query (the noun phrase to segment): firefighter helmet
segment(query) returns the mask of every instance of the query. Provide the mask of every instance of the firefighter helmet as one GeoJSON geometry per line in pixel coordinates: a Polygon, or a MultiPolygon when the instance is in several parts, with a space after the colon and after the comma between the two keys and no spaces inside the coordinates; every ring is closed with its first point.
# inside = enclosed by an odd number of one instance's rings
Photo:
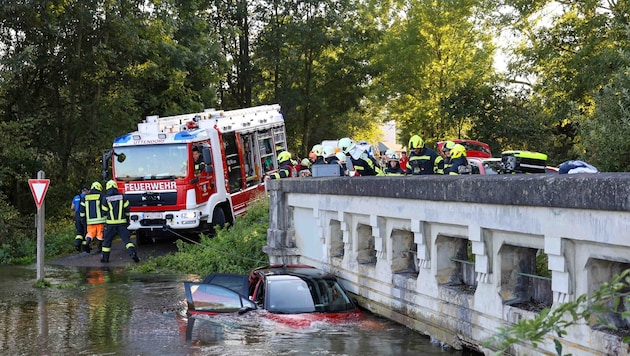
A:
{"type": "Polygon", "coordinates": [[[314,156],[322,156],[323,152],[323,146],[321,144],[318,144],[314,145],[311,151],[312,152],[316,155],[314,156]]]}
{"type": "Polygon", "coordinates": [[[453,148],[456,144],[454,142],[449,140],[450,141],[446,141],[442,147],[442,152],[446,152],[452,150],[453,148]]]}
{"type": "Polygon", "coordinates": [[[424,148],[424,142],[420,136],[416,135],[415,135],[410,138],[408,146],[410,147],[408,148],[412,150],[415,149],[420,149],[424,148]]]}
{"type": "Polygon", "coordinates": [[[95,182],[92,183],[91,188],[93,190],[103,191],[102,190],[102,186],[100,182],[95,181],[95,182]]]}
{"type": "Polygon", "coordinates": [[[464,146],[460,144],[454,144],[450,151],[450,157],[453,159],[458,158],[462,156],[466,157],[466,150],[464,146]]]}
{"type": "Polygon", "coordinates": [[[392,160],[396,161],[398,160],[398,156],[394,150],[392,149],[388,149],[385,154],[387,160],[392,161],[392,160]]]}
{"type": "Polygon", "coordinates": [[[340,139],[338,143],[338,148],[345,154],[349,153],[354,147],[355,149],[355,144],[353,140],[347,137],[340,139]]]}
{"type": "Polygon", "coordinates": [[[325,158],[329,158],[335,156],[335,152],[334,147],[330,146],[324,146],[322,152],[322,156],[325,158]]]}
{"type": "Polygon", "coordinates": [[[340,162],[345,164],[347,160],[347,156],[342,152],[338,152],[335,154],[339,161],[340,162]]]}
{"type": "Polygon", "coordinates": [[[305,167],[310,167],[311,165],[311,163],[309,159],[308,158],[304,158],[303,160],[302,158],[301,165],[305,167]]]}
{"type": "Polygon", "coordinates": [[[291,155],[289,152],[285,151],[284,151],[280,153],[279,152],[277,159],[278,163],[282,163],[291,159],[291,155]]]}
{"type": "Polygon", "coordinates": [[[106,189],[108,190],[112,188],[116,188],[117,190],[117,183],[113,180],[109,180],[106,184],[106,189]]]}

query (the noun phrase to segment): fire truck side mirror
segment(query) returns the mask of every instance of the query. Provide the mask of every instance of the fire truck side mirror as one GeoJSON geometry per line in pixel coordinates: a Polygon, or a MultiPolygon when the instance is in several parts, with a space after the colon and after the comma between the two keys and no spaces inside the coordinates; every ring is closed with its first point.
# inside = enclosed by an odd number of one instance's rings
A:
{"type": "Polygon", "coordinates": [[[212,173],[212,157],[211,152],[209,147],[204,147],[202,151],[203,159],[205,166],[204,168],[207,173],[212,173]]]}
{"type": "Polygon", "coordinates": [[[123,153],[119,154],[117,154],[117,161],[121,163],[125,161],[126,159],[126,155],[123,153]]]}

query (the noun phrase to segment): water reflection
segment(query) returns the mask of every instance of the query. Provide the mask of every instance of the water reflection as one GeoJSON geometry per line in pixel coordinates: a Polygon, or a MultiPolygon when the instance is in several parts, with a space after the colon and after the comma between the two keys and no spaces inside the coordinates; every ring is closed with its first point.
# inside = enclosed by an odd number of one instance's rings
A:
{"type": "Polygon", "coordinates": [[[130,274],[121,269],[87,269],[46,267],[46,279],[57,287],[41,289],[32,287],[37,277],[35,268],[19,267],[0,267],[0,343],[4,355],[57,355],[80,354],[151,355],[272,355],[280,354],[371,355],[425,355],[464,354],[453,350],[444,350],[437,345],[431,344],[427,338],[403,326],[369,315],[365,323],[346,325],[318,324],[308,328],[295,330],[260,317],[256,311],[239,316],[201,317],[192,324],[185,315],[185,294],[182,281],[195,280],[197,276],[145,274],[130,274]]]}

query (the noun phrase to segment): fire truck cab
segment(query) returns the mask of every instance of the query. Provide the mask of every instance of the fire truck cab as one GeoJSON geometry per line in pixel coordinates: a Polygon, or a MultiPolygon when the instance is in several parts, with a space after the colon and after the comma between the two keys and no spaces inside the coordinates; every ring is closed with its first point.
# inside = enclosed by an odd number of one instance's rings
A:
{"type": "Polygon", "coordinates": [[[110,158],[111,162],[111,176],[118,184],[118,188],[131,202],[129,230],[135,231],[137,243],[144,243],[164,235],[163,231],[194,233],[211,232],[215,225],[222,226],[227,223],[233,223],[234,217],[245,213],[249,203],[264,191],[264,175],[278,170],[277,154],[286,149],[284,120],[278,104],[255,107],[228,111],[207,110],[203,112],[166,117],[150,116],[138,125],[138,130],[118,137],[114,140],[113,147],[104,154],[103,165],[103,178],[107,179],[110,158]]]}

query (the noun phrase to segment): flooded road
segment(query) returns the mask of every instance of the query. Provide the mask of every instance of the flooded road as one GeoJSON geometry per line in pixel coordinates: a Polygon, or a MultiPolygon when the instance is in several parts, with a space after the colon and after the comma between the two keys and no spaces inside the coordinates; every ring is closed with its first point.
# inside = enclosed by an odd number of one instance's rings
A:
{"type": "Polygon", "coordinates": [[[145,274],[133,274],[116,267],[94,269],[71,267],[46,267],[45,279],[54,285],[48,288],[33,288],[37,273],[34,266],[22,267],[5,266],[0,268],[0,353],[4,355],[272,355],[282,354],[303,355],[462,355],[467,353],[442,348],[425,337],[407,328],[367,313],[366,321],[360,324],[346,325],[321,324],[300,330],[291,329],[259,316],[256,311],[240,316],[201,317],[190,324],[185,314],[186,308],[183,280],[199,280],[198,276],[145,274]]]}

